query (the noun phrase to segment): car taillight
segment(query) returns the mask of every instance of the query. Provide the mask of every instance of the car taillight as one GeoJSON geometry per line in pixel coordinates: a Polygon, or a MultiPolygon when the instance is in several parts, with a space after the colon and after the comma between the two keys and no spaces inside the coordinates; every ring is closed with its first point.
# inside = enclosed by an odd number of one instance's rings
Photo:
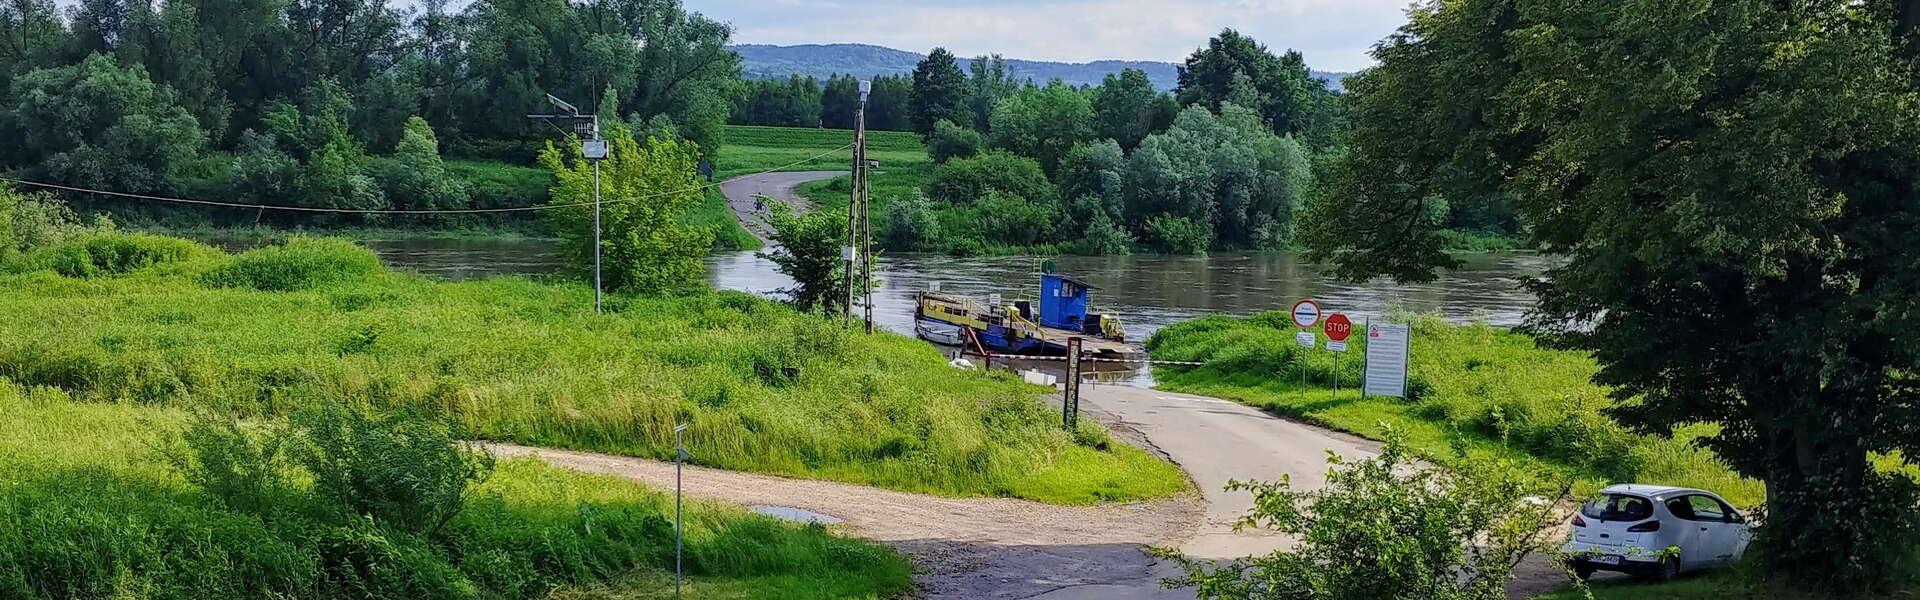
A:
{"type": "Polygon", "coordinates": [[[1586,527],[1587,523],[1578,515],[1574,515],[1572,522],[1572,526],[1577,527],[1586,527]]]}
{"type": "Polygon", "coordinates": [[[1660,522],[1657,520],[1653,520],[1634,525],[1628,528],[1627,532],[1637,532],[1641,533],[1648,532],[1654,532],[1660,530],[1660,522]]]}

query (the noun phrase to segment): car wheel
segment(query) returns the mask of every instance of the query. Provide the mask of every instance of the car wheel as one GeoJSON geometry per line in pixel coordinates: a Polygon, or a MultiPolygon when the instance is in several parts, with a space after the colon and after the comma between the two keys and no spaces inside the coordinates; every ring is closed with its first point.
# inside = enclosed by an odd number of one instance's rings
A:
{"type": "Polygon", "coordinates": [[[1596,568],[1590,565],[1582,564],[1576,564],[1573,569],[1575,574],[1580,581],[1589,581],[1596,571],[1596,568]]]}
{"type": "Polygon", "coordinates": [[[1656,582],[1661,583],[1670,582],[1678,576],[1680,568],[1677,558],[1671,557],[1667,557],[1662,559],[1655,571],[1653,571],[1651,579],[1656,582]]]}

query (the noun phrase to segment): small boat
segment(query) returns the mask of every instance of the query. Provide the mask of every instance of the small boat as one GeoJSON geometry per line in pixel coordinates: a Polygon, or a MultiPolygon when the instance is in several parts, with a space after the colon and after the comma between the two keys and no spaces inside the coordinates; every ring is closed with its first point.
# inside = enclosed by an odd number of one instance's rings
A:
{"type": "Polygon", "coordinates": [[[920,292],[916,309],[916,332],[924,339],[942,344],[970,346],[976,341],[982,350],[994,353],[1051,356],[1066,355],[1069,338],[1080,337],[1083,354],[1094,357],[1136,359],[1146,355],[1139,346],[1127,343],[1120,321],[1116,315],[1090,313],[1088,307],[1092,286],[1082,281],[1054,273],[1042,273],[1037,312],[1032,301],[1000,302],[997,296],[984,301],[932,291],[920,292]]]}

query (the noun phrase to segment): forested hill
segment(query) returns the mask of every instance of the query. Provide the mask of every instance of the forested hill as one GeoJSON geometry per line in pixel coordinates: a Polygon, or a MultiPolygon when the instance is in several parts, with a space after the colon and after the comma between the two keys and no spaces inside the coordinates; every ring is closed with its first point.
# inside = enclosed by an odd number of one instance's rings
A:
{"type": "MultiPolygon", "coordinates": [[[[823,79],[836,74],[877,75],[899,75],[911,73],[917,63],[924,58],[923,54],[864,44],[795,45],[788,46],[745,44],[730,47],[741,56],[744,75],[753,78],[781,78],[793,75],[811,76],[823,79]]],[[[1147,74],[1158,90],[1173,90],[1177,83],[1176,64],[1163,62],[1107,60],[1079,63],[1010,59],[1005,62],[1016,79],[1030,79],[1041,84],[1057,78],[1071,85],[1099,85],[1105,76],[1129,68],[1139,69],[1147,74]]],[[[1341,80],[1351,73],[1312,71],[1314,76],[1326,81],[1333,90],[1341,90],[1341,80]]]]}

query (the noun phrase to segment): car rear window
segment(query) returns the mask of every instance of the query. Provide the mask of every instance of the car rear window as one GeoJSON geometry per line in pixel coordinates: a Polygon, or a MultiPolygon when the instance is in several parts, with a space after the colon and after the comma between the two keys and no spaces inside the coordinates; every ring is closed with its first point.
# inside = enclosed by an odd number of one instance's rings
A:
{"type": "Polygon", "coordinates": [[[1637,521],[1651,518],[1653,514],[1652,501],[1644,497],[1622,494],[1608,494],[1585,503],[1580,512],[1586,517],[1609,521],[1637,521]]]}

